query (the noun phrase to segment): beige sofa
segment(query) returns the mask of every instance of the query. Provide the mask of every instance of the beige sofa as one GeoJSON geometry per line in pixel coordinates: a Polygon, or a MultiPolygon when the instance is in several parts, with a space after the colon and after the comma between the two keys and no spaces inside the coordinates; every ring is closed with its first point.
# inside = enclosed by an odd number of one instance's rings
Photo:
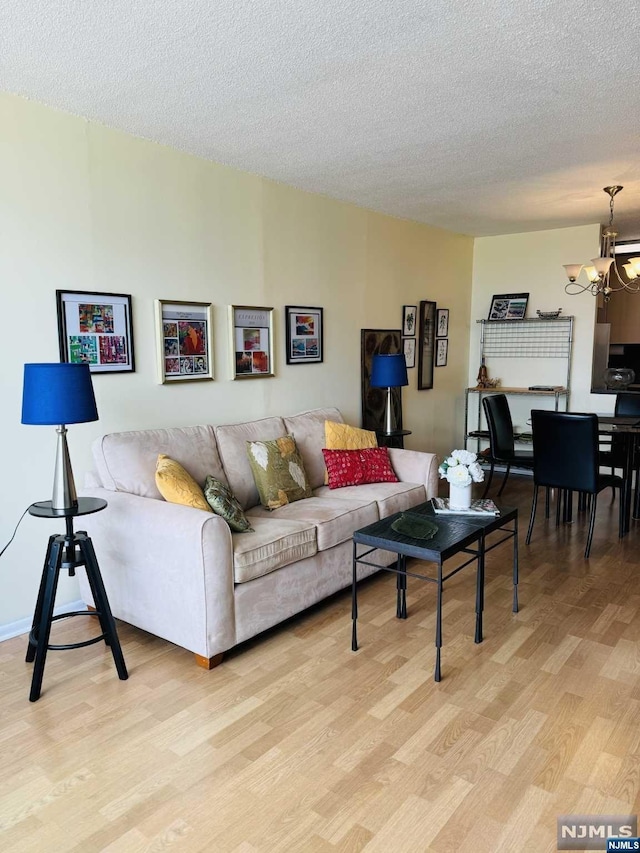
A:
{"type": "MultiPolygon", "coordinates": [[[[324,483],[324,420],[343,421],[339,410],[327,407],[284,418],[273,417],[240,424],[147,430],[107,434],[93,444],[95,468],[83,493],[108,500],[108,509],[82,520],[93,540],[113,613],[118,618],[193,652],[200,664],[210,668],[220,662],[224,652],[351,584],[352,531],[393,513],[421,503],[437,493],[437,460],[433,454],[391,448],[390,458],[400,482],[359,485],[331,491],[324,483]],[[246,441],[274,439],[288,433],[295,436],[314,495],[270,512],[261,507],[246,453],[246,441]],[[208,473],[228,483],[245,510],[256,532],[232,533],[223,518],[201,510],[165,502],[156,488],[155,469],[158,453],[165,453],[180,462],[202,485],[208,473]]],[[[84,572],[79,573],[82,598],[89,606],[93,603],[84,572]]],[[[363,566],[362,577],[375,571],[363,566]]],[[[393,555],[382,555],[388,565],[393,555]]]]}

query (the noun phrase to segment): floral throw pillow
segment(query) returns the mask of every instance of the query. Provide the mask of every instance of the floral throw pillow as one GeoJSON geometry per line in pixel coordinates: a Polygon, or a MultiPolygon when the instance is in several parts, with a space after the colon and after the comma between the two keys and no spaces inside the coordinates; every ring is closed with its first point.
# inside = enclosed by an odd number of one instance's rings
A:
{"type": "Polygon", "coordinates": [[[328,484],[330,489],[341,488],[347,486],[383,482],[399,482],[391,465],[388,453],[388,448],[382,448],[368,448],[357,450],[333,450],[323,449],[323,454],[328,473],[328,484]]]}
{"type": "Polygon", "coordinates": [[[266,441],[247,441],[247,452],[255,483],[263,506],[268,509],[276,509],[289,503],[312,496],[312,491],[294,437],[290,434],[277,439],[266,441]]]}
{"type": "Polygon", "coordinates": [[[231,491],[229,487],[209,474],[206,478],[204,490],[204,495],[213,512],[223,518],[234,532],[254,531],[240,504],[231,491]]]}

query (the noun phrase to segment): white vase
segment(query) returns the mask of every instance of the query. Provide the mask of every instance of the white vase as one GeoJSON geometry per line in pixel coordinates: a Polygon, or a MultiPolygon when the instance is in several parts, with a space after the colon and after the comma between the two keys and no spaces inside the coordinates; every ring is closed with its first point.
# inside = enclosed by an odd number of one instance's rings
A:
{"type": "Polygon", "coordinates": [[[449,502],[450,509],[467,509],[471,506],[472,484],[465,486],[454,485],[450,483],[449,502]]]}

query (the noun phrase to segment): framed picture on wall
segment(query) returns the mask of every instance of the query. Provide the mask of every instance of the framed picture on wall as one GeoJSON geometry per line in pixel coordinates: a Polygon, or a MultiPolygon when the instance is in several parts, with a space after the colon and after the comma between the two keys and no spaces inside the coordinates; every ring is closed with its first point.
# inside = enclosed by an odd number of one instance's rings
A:
{"type": "Polygon", "coordinates": [[[407,368],[415,368],[416,350],[416,338],[414,337],[402,339],[404,354],[407,368]]]}
{"type": "Polygon", "coordinates": [[[131,306],[131,296],[123,294],[57,290],[56,295],[60,358],[62,362],[79,363],[88,363],[92,373],[110,373],[133,372],[135,368],[131,306]]]}
{"type": "Polygon", "coordinates": [[[402,331],[402,336],[415,336],[416,330],[417,306],[413,305],[404,305],[403,308],[402,331]]]}
{"type": "Polygon", "coordinates": [[[447,365],[448,349],[448,339],[444,338],[440,338],[436,340],[436,348],[435,367],[442,367],[447,365]]]}
{"type": "Polygon", "coordinates": [[[156,339],[158,380],[162,385],[186,381],[213,380],[213,355],[212,310],[211,303],[189,302],[174,300],[155,300],[156,318],[156,339]]]}
{"type": "Polygon", "coordinates": [[[304,364],[319,363],[323,361],[323,309],[316,307],[307,307],[285,306],[286,348],[286,364],[304,364]]]}
{"type": "Polygon", "coordinates": [[[444,338],[448,337],[449,319],[449,309],[437,309],[436,334],[436,338],[444,338]]]}
{"type": "Polygon", "coordinates": [[[433,388],[434,353],[436,314],[436,303],[431,301],[420,301],[420,310],[418,332],[418,390],[427,390],[433,388]]]}
{"type": "Polygon", "coordinates": [[[273,350],[273,307],[236,306],[232,305],[229,308],[230,337],[233,379],[263,378],[274,375],[273,350]]]}

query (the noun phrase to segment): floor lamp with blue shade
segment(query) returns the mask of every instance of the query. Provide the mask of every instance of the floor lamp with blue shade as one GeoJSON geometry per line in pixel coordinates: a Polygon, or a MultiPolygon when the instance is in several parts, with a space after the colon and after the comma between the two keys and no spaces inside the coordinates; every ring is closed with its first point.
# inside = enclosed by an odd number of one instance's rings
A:
{"type": "Polygon", "coordinates": [[[91,539],[85,531],[73,532],[74,518],[96,513],[106,508],[108,502],[99,498],[77,497],[66,437],[66,425],[99,420],[89,364],[53,363],[31,363],[24,366],[22,424],[57,425],[57,449],[52,500],[34,503],[28,509],[31,516],[44,518],[65,517],[66,533],[50,536],[26,654],[26,661],[34,664],[29,701],[36,702],[40,696],[48,649],[65,650],[88,646],[103,640],[111,651],[119,678],[126,681],[128,675],[115,624],[91,539]],[[95,610],[66,611],[54,616],[54,610],[59,574],[63,568],[72,577],[78,567],[85,567],[95,606],[95,610]],[[49,644],[52,622],[76,616],[94,616],[99,622],[102,632],[97,636],[65,644],[49,644]]]}
{"type": "Polygon", "coordinates": [[[29,363],[24,365],[24,378],[21,422],[27,425],[57,425],[57,448],[52,503],[53,510],[69,510],[78,507],[77,496],[67,442],[67,425],[99,420],[89,365],[65,363],[29,363]]]}

